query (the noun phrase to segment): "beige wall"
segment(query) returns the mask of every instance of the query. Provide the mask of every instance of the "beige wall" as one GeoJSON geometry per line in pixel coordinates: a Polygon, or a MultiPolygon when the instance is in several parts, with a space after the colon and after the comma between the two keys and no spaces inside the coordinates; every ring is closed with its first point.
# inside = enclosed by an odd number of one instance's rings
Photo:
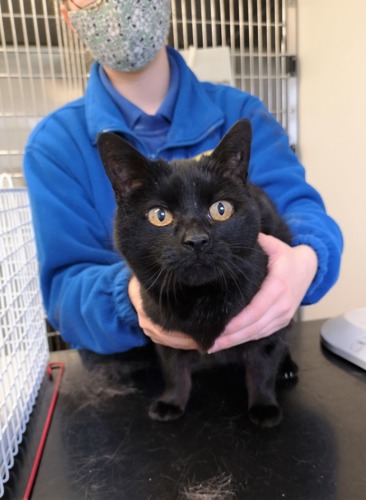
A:
{"type": "Polygon", "coordinates": [[[338,222],[342,228],[345,241],[345,248],[340,279],[333,289],[317,304],[303,309],[303,317],[307,319],[322,318],[335,315],[354,308],[366,306],[366,28],[366,0],[298,0],[299,106],[299,142],[301,159],[307,168],[308,179],[322,194],[329,212],[338,222]]]}

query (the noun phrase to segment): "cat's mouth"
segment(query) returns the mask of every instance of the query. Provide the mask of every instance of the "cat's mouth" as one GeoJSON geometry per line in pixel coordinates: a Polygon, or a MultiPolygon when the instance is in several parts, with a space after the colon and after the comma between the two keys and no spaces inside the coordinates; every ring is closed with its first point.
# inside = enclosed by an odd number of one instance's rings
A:
{"type": "Polygon", "coordinates": [[[190,268],[187,272],[181,274],[180,279],[181,283],[188,286],[199,286],[206,285],[215,281],[216,281],[216,277],[213,271],[211,266],[205,266],[201,264],[196,264],[190,268]]]}
{"type": "Polygon", "coordinates": [[[168,265],[166,269],[168,273],[173,275],[176,282],[186,286],[202,286],[217,281],[220,276],[220,272],[218,271],[218,267],[215,263],[214,259],[202,259],[198,257],[194,260],[191,258],[189,262],[185,261],[179,261],[174,266],[168,265]]]}
{"type": "Polygon", "coordinates": [[[229,267],[231,258],[226,249],[217,247],[214,250],[208,246],[203,250],[196,252],[190,251],[178,252],[171,248],[167,248],[162,256],[162,264],[165,271],[173,278],[175,282],[187,286],[199,286],[223,280],[226,273],[225,269],[229,267]]]}

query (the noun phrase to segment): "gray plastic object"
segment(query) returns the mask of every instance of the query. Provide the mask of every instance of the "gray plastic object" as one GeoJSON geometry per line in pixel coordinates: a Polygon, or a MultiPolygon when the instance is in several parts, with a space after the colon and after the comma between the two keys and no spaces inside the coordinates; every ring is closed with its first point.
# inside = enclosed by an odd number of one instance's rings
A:
{"type": "Polygon", "coordinates": [[[353,310],[325,321],[321,327],[321,339],[324,346],[337,355],[366,370],[366,307],[353,310]]]}

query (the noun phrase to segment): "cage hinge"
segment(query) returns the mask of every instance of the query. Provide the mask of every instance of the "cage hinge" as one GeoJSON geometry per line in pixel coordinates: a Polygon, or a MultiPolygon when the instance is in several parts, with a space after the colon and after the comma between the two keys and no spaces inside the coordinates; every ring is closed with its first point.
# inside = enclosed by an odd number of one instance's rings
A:
{"type": "Polygon", "coordinates": [[[297,74],[297,59],[295,55],[290,55],[286,56],[286,74],[290,76],[296,76],[297,74]]]}

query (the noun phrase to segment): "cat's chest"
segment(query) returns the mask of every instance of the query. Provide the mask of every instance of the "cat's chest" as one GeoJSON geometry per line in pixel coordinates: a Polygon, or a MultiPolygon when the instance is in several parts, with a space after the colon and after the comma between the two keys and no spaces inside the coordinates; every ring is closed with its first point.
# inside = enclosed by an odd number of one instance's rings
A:
{"type": "Polygon", "coordinates": [[[148,315],[156,322],[166,329],[171,329],[185,332],[190,334],[197,332],[209,331],[214,335],[216,330],[220,333],[224,328],[229,320],[239,312],[246,305],[247,300],[243,294],[238,290],[235,292],[229,292],[219,287],[201,288],[203,289],[195,288],[187,289],[183,292],[164,296],[155,297],[145,294],[144,301],[145,309],[148,315]]]}

